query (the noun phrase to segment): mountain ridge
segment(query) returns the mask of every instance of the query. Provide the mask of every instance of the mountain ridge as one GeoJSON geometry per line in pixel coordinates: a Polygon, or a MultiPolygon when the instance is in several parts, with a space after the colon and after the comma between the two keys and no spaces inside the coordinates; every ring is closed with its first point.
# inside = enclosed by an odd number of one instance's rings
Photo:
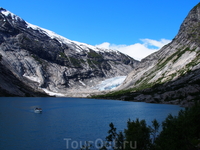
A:
{"type": "Polygon", "coordinates": [[[118,51],[103,49],[83,43],[72,41],[49,30],[30,24],[14,14],[0,7],[0,53],[2,57],[1,64],[8,69],[22,82],[26,85],[38,90],[39,91],[43,91],[49,94],[67,96],[86,96],[88,92],[92,92],[91,87],[103,80],[108,78],[127,75],[137,64],[139,62],[132,58],[118,51]],[[34,83],[30,85],[27,80],[34,83]]]}
{"type": "Polygon", "coordinates": [[[139,101],[162,103],[174,103],[183,105],[187,103],[192,102],[200,97],[198,93],[200,89],[199,81],[200,77],[197,72],[199,72],[200,68],[200,2],[190,11],[185,19],[181,25],[178,33],[173,40],[158,51],[150,55],[143,59],[139,63],[127,77],[123,83],[116,89],[110,93],[103,93],[106,94],[98,97],[106,98],[139,101]],[[191,92],[188,88],[187,85],[191,87],[191,92]],[[172,89],[168,88],[165,89],[165,87],[170,87],[174,87],[172,89]],[[190,78],[192,83],[188,83],[190,78]],[[197,83],[193,82],[192,81],[196,81],[197,83]],[[178,85],[182,85],[182,87],[178,85]]]}
{"type": "MultiPolygon", "coordinates": [[[[158,51],[150,55],[143,59],[140,63],[135,69],[136,70],[140,69],[140,68],[144,69],[145,67],[143,66],[148,66],[147,70],[148,70],[148,74],[150,74],[154,71],[162,69],[163,73],[167,72],[168,74],[172,74],[177,72],[177,70],[183,69],[179,61],[182,61],[180,57],[185,57],[186,54],[186,58],[183,58],[183,62],[187,64],[193,60],[197,55],[197,58],[198,58],[199,50],[200,50],[199,45],[200,42],[198,38],[200,35],[197,24],[200,22],[200,16],[199,18],[200,12],[200,4],[197,4],[189,13],[181,25],[180,29],[177,35],[172,41],[172,42],[166,45],[158,51]],[[156,68],[151,71],[152,67],[156,68]],[[173,59],[173,63],[169,61],[173,59]],[[192,35],[195,34],[195,37],[190,35],[192,35]],[[146,62],[150,64],[146,65],[146,62]]],[[[191,67],[195,67],[194,64],[200,65],[198,59],[196,64],[195,62],[191,67]]],[[[150,82],[157,79],[155,74],[151,80],[150,82]]],[[[164,80],[160,82],[164,84],[164,80]]],[[[183,67],[185,67],[185,64],[183,64],[183,67]]],[[[189,68],[190,71],[193,68],[189,68]]],[[[187,71],[189,70],[185,70],[185,74],[187,71]]],[[[175,75],[175,77],[170,80],[172,80],[176,77],[175,75]]],[[[160,71],[159,74],[161,74],[160,71]]],[[[134,74],[136,73],[131,73],[134,74]]]]}

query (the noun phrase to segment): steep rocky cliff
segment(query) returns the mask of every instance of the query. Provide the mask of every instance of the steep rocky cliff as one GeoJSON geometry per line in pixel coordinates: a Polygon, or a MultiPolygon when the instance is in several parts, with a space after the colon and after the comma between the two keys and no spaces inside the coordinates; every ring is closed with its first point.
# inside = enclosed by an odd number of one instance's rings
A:
{"type": "MultiPolygon", "coordinates": [[[[39,90],[35,89],[30,86],[25,84],[18,79],[13,73],[1,64],[0,65],[0,96],[18,96],[35,97],[44,97],[48,96],[47,94],[42,91],[44,90],[39,90]]],[[[28,81],[30,85],[34,83],[32,83],[30,82],[28,81]]]]}
{"type": "Polygon", "coordinates": [[[105,97],[123,99],[127,100],[131,100],[151,102],[162,102],[169,103],[169,101],[176,103],[186,103],[200,98],[200,81],[200,29],[200,3],[190,11],[188,15],[183,22],[177,35],[172,41],[172,42],[166,45],[158,51],[148,56],[141,61],[138,65],[128,76],[122,85],[114,92],[105,96],[105,97]]]}
{"type": "MultiPolygon", "coordinates": [[[[69,40],[50,31],[31,24],[12,13],[0,7],[0,42],[1,68],[6,68],[21,82],[25,85],[39,91],[44,91],[52,95],[69,96],[86,96],[91,91],[91,87],[104,79],[119,76],[127,75],[137,64],[139,62],[128,56],[116,51],[105,49],[101,49],[90,45],[69,40]]],[[[4,86],[0,85],[1,89],[9,91],[9,86],[4,86]]]]}

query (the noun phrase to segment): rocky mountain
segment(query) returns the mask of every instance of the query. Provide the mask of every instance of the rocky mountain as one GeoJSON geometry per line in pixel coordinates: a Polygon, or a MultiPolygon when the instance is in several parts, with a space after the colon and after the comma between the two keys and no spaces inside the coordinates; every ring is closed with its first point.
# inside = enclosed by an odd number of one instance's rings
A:
{"type": "Polygon", "coordinates": [[[169,103],[184,104],[194,100],[200,99],[200,34],[200,3],[190,11],[188,15],[183,22],[178,33],[171,43],[166,45],[158,51],[150,55],[143,59],[127,77],[121,86],[115,91],[101,97],[106,97],[118,99],[140,101],[169,103]]]}
{"type": "MultiPolygon", "coordinates": [[[[45,92],[50,95],[67,96],[85,96],[90,92],[92,92],[91,87],[105,79],[118,76],[125,76],[132,71],[139,62],[128,56],[117,51],[99,48],[83,43],[72,41],[53,32],[31,24],[22,19],[16,15],[0,7],[0,45],[1,67],[1,71],[8,70],[17,81],[22,85],[28,89],[34,89],[34,91],[45,92]]],[[[0,76],[2,80],[0,87],[3,91],[6,91],[11,94],[22,96],[26,95],[19,85],[7,83],[12,82],[13,78],[5,80],[0,76]]]]}
{"type": "Polygon", "coordinates": [[[22,82],[9,70],[1,64],[0,65],[0,84],[1,82],[0,91],[0,96],[18,96],[35,97],[45,97],[49,95],[45,94],[41,89],[41,91],[33,88],[30,87],[32,86],[28,86],[22,82]]]}

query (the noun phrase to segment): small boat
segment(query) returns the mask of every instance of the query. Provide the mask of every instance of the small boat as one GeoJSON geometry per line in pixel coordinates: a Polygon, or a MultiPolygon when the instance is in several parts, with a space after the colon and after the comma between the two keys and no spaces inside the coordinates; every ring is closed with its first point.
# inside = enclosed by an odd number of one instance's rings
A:
{"type": "Polygon", "coordinates": [[[35,108],[34,111],[36,113],[42,113],[42,109],[40,108],[35,108]]]}

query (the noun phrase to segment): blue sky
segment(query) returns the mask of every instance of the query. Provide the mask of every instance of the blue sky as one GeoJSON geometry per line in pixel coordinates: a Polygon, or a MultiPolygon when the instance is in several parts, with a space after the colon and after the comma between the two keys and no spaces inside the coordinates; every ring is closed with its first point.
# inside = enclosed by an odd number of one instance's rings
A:
{"type": "Polygon", "coordinates": [[[139,1],[137,0],[50,0],[46,1],[38,0],[31,0],[27,1],[21,0],[5,0],[0,3],[0,7],[4,8],[19,16],[30,23],[53,31],[69,39],[101,47],[117,49],[139,60],[143,58],[147,55],[157,50],[174,38],[178,31],[181,24],[188,13],[199,1],[197,0],[170,0],[166,1],[162,0],[143,0],[139,1]]]}

